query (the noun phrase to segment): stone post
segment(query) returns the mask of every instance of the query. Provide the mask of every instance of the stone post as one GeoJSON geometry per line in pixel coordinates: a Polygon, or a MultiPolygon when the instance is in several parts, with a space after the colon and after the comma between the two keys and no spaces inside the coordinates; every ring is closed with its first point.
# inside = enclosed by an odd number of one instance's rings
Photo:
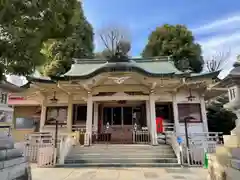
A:
{"type": "Polygon", "coordinates": [[[178,108],[176,94],[173,94],[173,107],[174,121],[174,126],[176,134],[179,134],[180,132],[180,128],[179,117],[178,108]]]}
{"type": "Polygon", "coordinates": [[[92,94],[89,93],[88,95],[87,104],[87,113],[86,128],[85,142],[89,144],[87,145],[91,145],[92,141],[92,121],[93,117],[92,119],[93,113],[93,105],[92,94]]]}
{"type": "Polygon", "coordinates": [[[94,105],[94,123],[93,121],[94,127],[94,131],[97,132],[98,130],[98,106],[99,108],[98,103],[95,102],[94,105]]]}
{"type": "Polygon", "coordinates": [[[45,123],[47,116],[46,118],[47,114],[47,97],[46,94],[43,98],[41,106],[41,110],[40,123],[40,132],[42,132],[44,128],[45,123]]]}
{"type": "Polygon", "coordinates": [[[156,113],[155,104],[155,100],[153,94],[150,94],[149,98],[150,112],[151,128],[151,135],[152,145],[156,145],[158,144],[157,139],[156,123],[156,113]]]}
{"type": "Polygon", "coordinates": [[[68,104],[67,119],[67,129],[70,134],[72,131],[72,122],[73,124],[72,120],[73,122],[72,116],[73,118],[73,101],[72,103],[73,99],[73,97],[70,93],[68,96],[68,104]]]}

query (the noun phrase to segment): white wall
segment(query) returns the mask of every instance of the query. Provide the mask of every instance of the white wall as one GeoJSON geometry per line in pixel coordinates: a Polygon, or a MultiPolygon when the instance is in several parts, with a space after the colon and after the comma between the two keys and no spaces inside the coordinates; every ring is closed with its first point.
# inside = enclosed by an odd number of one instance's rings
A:
{"type": "Polygon", "coordinates": [[[191,92],[193,97],[194,95],[195,97],[196,98],[192,100],[194,101],[189,102],[187,98],[190,94],[189,91],[185,90],[183,90],[179,91],[176,95],[176,101],[179,103],[200,103],[200,98],[199,93],[193,91],[191,92]]]}
{"type": "MultiPolygon", "coordinates": [[[[202,98],[198,92],[194,91],[190,92],[193,94],[191,95],[196,97],[191,101],[188,101],[187,97],[189,96],[189,91],[185,90],[180,90],[176,95],[176,100],[178,104],[187,103],[185,104],[192,103],[196,104],[195,103],[199,104],[201,103],[200,99],[202,98]]],[[[188,123],[188,132],[191,133],[200,133],[204,132],[204,126],[203,122],[199,122],[201,123],[188,123]]],[[[185,127],[184,123],[180,123],[179,131],[177,132],[185,134],[185,127]]],[[[203,120],[203,117],[202,118],[203,120]]]]}
{"type": "MultiPolygon", "coordinates": [[[[189,134],[194,133],[200,133],[204,132],[203,125],[203,123],[188,123],[187,129],[188,127],[188,132],[189,134]]],[[[179,133],[181,133],[185,134],[185,127],[184,123],[180,123],[180,129],[179,133]]]]}

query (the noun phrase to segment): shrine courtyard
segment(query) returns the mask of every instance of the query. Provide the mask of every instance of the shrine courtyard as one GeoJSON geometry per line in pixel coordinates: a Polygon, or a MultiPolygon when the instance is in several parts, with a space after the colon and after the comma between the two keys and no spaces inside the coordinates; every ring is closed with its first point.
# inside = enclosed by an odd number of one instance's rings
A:
{"type": "Polygon", "coordinates": [[[48,179],[57,180],[111,180],[167,180],[207,180],[207,170],[202,168],[75,168],[37,168],[36,166],[32,166],[32,180],[44,180],[48,179]]]}

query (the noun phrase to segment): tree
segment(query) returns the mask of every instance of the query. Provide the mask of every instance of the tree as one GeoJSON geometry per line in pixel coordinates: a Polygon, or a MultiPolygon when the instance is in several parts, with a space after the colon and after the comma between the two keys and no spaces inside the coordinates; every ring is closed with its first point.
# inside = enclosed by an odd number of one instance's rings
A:
{"type": "Polygon", "coordinates": [[[115,26],[108,26],[110,27],[106,27],[100,30],[98,34],[99,36],[100,44],[104,46],[105,48],[102,52],[98,53],[98,57],[104,57],[107,59],[122,59],[122,60],[128,57],[128,52],[129,52],[131,48],[129,35],[128,35],[127,31],[122,28],[115,26]]]}
{"type": "Polygon", "coordinates": [[[187,29],[187,27],[183,25],[172,25],[166,24],[156,28],[156,30],[151,33],[148,39],[148,42],[143,51],[142,54],[143,57],[166,56],[170,56],[174,63],[176,67],[180,70],[184,70],[186,67],[191,69],[194,72],[200,72],[203,68],[203,64],[204,64],[200,45],[194,42],[194,37],[191,31],[187,29]],[[185,64],[183,67],[183,59],[185,64]]]}
{"type": "Polygon", "coordinates": [[[46,43],[43,49],[43,51],[48,60],[44,65],[43,68],[43,74],[47,76],[54,76],[63,74],[69,70],[71,66],[72,62],[72,58],[92,58],[93,56],[93,51],[94,47],[93,42],[93,30],[91,25],[89,24],[84,16],[81,6],[80,2],[78,5],[79,5],[77,9],[77,20],[72,33],[67,37],[60,39],[54,40],[50,40],[49,43],[46,43]]]}
{"type": "Polygon", "coordinates": [[[230,56],[230,51],[225,51],[227,52],[222,51],[222,52],[215,53],[215,54],[210,57],[210,58],[206,60],[206,65],[209,72],[214,72],[218,70],[220,70],[220,69],[224,64],[226,61],[230,56]]]}
{"type": "Polygon", "coordinates": [[[76,17],[80,3],[76,0],[38,0],[40,1],[32,0],[1,0],[0,5],[0,66],[2,69],[3,74],[30,75],[29,74],[33,73],[36,67],[41,65],[46,61],[46,57],[41,51],[44,43],[46,43],[50,39],[60,40],[70,36],[76,27],[75,24],[79,21],[76,17]]]}
{"type": "Polygon", "coordinates": [[[104,50],[100,52],[96,52],[95,54],[95,58],[100,59],[109,59],[113,56],[112,52],[107,49],[104,49],[104,50]]]}
{"type": "Polygon", "coordinates": [[[227,103],[228,102],[228,98],[227,94],[223,94],[225,95],[219,96],[216,100],[212,101],[208,106],[207,104],[207,114],[209,131],[212,132],[222,132],[225,134],[229,134],[230,132],[235,126],[236,115],[230,111],[224,109],[223,105],[227,103]]]}

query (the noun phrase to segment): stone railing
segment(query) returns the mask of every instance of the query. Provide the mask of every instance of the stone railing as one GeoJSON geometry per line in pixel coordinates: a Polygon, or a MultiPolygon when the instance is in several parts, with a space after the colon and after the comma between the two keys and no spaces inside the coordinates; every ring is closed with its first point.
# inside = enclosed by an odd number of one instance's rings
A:
{"type": "Polygon", "coordinates": [[[75,141],[77,140],[73,137],[75,136],[69,135],[65,135],[67,136],[62,136],[60,140],[59,155],[59,162],[56,163],[60,164],[64,164],[65,158],[68,154],[69,152],[76,143],[75,141]]]}
{"type": "Polygon", "coordinates": [[[173,132],[170,136],[169,134],[168,142],[171,146],[173,149],[176,156],[178,160],[179,165],[180,164],[182,160],[181,159],[181,148],[178,142],[177,141],[177,137],[173,132]]]}

